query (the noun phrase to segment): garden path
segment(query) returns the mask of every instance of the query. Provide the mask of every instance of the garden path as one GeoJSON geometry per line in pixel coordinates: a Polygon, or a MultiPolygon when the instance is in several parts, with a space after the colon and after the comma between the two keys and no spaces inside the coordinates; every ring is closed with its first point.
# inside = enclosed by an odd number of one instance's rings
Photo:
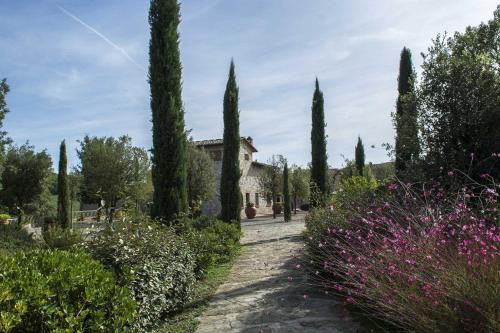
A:
{"type": "Polygon", "coordinates": [[[358,331],[359,326],[349,315],[342,302],[320,292],[308,285],[307,276],[304,272],[296,267],[304,244],[301,234],[305,228],[303,214],[297,214],[292,222],[284,223],[282,216],[274,220],[268,217],[242,221],[242,229],[244,234],[242,238],[243,252],[235,262],[227,281],[218,288],[207,309],[201,317],[197,333],[228,332],[253,332],[257,333],[282,332],[299,332],[308,333],[317,332],[348,333],[358,331]]]}

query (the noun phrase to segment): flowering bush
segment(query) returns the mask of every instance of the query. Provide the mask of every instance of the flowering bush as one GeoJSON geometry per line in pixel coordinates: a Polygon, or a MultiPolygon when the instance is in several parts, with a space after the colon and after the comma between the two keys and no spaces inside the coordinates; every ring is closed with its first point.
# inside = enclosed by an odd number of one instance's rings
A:
{"type": "Polygon", "coordinates": [[[340,212],[346,220],[340,224],[333,211],[327,223],[309,215],[308,220],[309,254],[316,267],[321,267],[321,274],[316,275],[316,281],[331,292],[344,294],[347,303],[354,303],[369,314],[385,320],[402,329],[423,332],[487,332],[500,331],[500,321],[498,308],[500,277],[498,273],[500,269],[499,253],[500,229],[498,225],[498,195],[496,185],[484,186],[476,184],[462,188],[455,193],[448,193],[437,183],[430,185],[418,185],[393,183],[377,190],[375,195],[368,202],[364,196],[359,203],[353,197],[348,205],[344,202],[344,211],[340,212]],[[324,224],[316,233],[311,233],[312,225],[324,224]]]}

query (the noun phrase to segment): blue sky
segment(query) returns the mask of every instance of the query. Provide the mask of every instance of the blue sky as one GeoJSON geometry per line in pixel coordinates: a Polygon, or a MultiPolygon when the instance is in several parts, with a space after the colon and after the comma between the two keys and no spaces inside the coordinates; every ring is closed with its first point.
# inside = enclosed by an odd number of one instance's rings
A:
{"type": "MultiPolygon", "coordinates": [[[[316,0],[312,1],[294,0],[186,0],[182,3],[181,54],[183,69],[183,97],[186,113],[186,125],[196,140],[222,137],[222,101],[230,58],[234,57],[240,93],[241,135],[252,136],[259,153],[254,157],[264,162],[273,154],[283,154],[292,163],[306,165],[310,159],[310,110],[315,76],[319,78],[324,95],[327,126],[329,163],[334,166],[342,166],[344,156],[352,159],[358,134],[364,139],[367,161],[380,162],[389,160],[380,144],[394,141],[390,115],[395,103],[399,52],[405,45],[412,50],[417,72],[421,63],[420,53],[425,51],[437,33],[454,32],[490,19],[498,0],[316,0]]],[[[151,145],[149,90],[147,80],[149,28],[147,21],[149,0],[0,0],[0,78],[7,77],[11,88],[8,103],[11,110],[4,124],[11,137],[20,144],[28,140],[39,150],[46,148],[56,161],[60,140],[67,139],[70,164],[78,164],[75,150],[84,135],[110,136],[131,135],[135,144],[149,149],[151,145]]]]}

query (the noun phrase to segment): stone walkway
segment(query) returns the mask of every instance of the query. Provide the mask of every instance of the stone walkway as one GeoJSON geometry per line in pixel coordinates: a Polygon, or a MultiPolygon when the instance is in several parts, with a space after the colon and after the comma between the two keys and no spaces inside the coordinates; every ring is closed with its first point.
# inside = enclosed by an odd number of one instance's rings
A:
{"type": "Polygon", "coordinates": [[[197,333],[228,332],[253,332],[257,333],[280,332],[324,332],[343,333],[358,331],[358,325],[349,315],[341,302],[308,287],[306,274],[296,268],[297,261],[294,257],[304,246],[301,234],[305,227],[302,215],[297,215],[292,222],[284,223],[282,217],[276,219],[262,218],[241,222],[244,235],[241,242],[244,246],[242,255],[236,261],[226,283],[220,286],[206,311],[200,319],[197,333]]]}

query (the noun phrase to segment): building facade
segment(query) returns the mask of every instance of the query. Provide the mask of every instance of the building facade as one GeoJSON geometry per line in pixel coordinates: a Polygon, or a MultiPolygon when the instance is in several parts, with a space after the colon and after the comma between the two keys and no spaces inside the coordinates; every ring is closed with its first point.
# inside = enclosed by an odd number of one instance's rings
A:
{"type": "MultiPolygon", "coordinates": [[[[241,218],[245,217],[244,209],[249,201],[254,204],[257,210],[258,215],[272,214],[272,200],[270,195],[261,191],[259,184],[259,178],[266,165],[254,160],[253,155],[258,150],[253,146],[253,141],[251,137],[246,138],[242,137],[240,146],[239,161],[242,174],[240,179],[241,201],[241,218]]],[[[195,141],[194,144],[198,147],[206,150],[210,155],[213,161],[217,179],[217,194],[213,200],[202,203],[202,214],[215,216],[219,214],[221,210],[220,197],[220,183],[222,167],[223,147],[223,139],[216,139],[211,140],[195,141]]]]}

